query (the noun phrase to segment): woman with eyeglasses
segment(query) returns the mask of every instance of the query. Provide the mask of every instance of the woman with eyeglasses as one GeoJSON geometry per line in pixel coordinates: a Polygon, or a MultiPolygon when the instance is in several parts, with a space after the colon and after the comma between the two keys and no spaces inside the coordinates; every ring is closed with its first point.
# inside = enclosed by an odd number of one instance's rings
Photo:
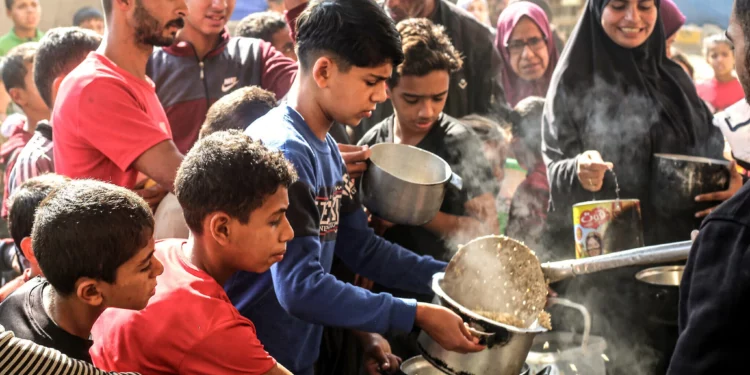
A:
{"type": "MultiPolygon", "coordinates": [[[[547,97],[543,122],[543,152],[547,164],[551,190],[550,218],[561,233],[570,232],[572,245],[572,206],[580,202],[616,198],[615,172],[621,189],[619,197],[640,199],[645,243],[651,245],[690,239],[691,230],[696,229],[707,212],[678,216],[659,213],[659,202],[651,199],[651,165],[654,153],[663,153],[722,158],[723,142],[719,129],[712,126],[712,114],[697,94],[691,81],[678,64],[667,58],[665,32],[659,10],[660,0],[589,0],[554,73],[547,97]]],[[[720,199],[724,200],[731,196],[731,192],[725,192],[720,199]]]]}
{"type": "Polygon", "coordinates": [[[525,98],[532,96],[539,96],[544,97],[550,84],[551,78],[559,57],[558,51],[553,39],[550,25],[547,17],[542,8],[531,2],[522,1],[511,3],[499,17],[495,45],[503,56],[505,62],[502,75],[507,100],[512,107],[525,98]]]}

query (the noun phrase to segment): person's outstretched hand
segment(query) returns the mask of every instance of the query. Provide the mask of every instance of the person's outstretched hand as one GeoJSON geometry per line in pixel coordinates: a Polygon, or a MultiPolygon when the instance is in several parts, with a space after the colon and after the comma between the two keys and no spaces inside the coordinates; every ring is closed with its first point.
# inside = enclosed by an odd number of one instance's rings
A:
{"type": "Polygon", "coordinates": [[[445,349],[451,351],[462,353],[478,352],[485,349],[485,346],[478,344],[479,340],[471,334],[461,318],[453,312],[441,306],[423,303],[419,303],[417,307],[416,324],[435,341],[445,349]]]}

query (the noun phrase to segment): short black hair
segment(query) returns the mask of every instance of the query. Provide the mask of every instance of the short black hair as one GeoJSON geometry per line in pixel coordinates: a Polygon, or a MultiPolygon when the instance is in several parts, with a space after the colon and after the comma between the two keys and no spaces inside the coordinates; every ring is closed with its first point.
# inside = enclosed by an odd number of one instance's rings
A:
{"type": "Polygon", "coordinates": [[[147,245],[153,235],[154,221],[149,205],[139,196],[130,190],[111,184],[94,180],[73,180],[51,193],[38,208],[32,232],[32,247],[44,275],[57,292],[64,296],[72,295],[75,291],[75,284],[82,276],[110,283],[115,283],[117,269],[147,245]]]}
{"type": "Polygon", "coordinates": [[[200,235],[203,231],[202,222],[212,212],[223,212],[244,224],[248,222],[252,211],[260,207],[267,198],[276,193],[279,187],[289,187],[296,179],[296,172],[281,152],[268,150],[260,141],[254,141],[248,136],[237,130],[229,130],[214,133],[198,141],[188,153],[179,168],[175,182],[175,193],[182,208],[186,222],[192,233],[200,235]]]}
{"type": "Polygon", "coordinates": [[[35,213],[42,201],[54,190],[66,184],[69,180],[67,177],[55,174],[46,174],[26,180],[13,194],[8,201],[9,212],[8,223],[8,227],[10,234],[19,249],[21,242],[24,238],[31,236],[35,213]]]}
{"type": "Polygon", "coordinates": [[[5,0],[6,9],[9,10],[11,10],[15,1],[16,0],[5,0]]]}
{"type": "Polygon", "coordinates": [[[445,71],[451,74],[461,69],[463,62],[460,52],[454,47],[443,26],[437,25],[425,18],[405,19],[397,24],[397,29],[400,33],[404,58],[403,62],[397,66],[388,82],[390,87],[396,87],[401,76],[413,76],[422,77],[434,71],[445,71]]]}
{"type": "Polygon", "coordinates": [[[674,47],[672,47],[672,60],[682,65],[687,68],[687,72],[691,79],[694,79],[695,70],[692,64],[687,56],[682,52],[674,47]]]}
{"type": "Polygon", "coordinates": [[[250,14],[242,19],[236,26],[235,32],[238,36],[260,39],[271,43],[273,35],[287,27],[287,24],[282,15],[275,12],[267,11],[250,14]]]}
{"type": "Polygon", "coordinates": [[[3,59],[0,68],[3,83],[5,84],[6,91],[10,92],[12,88],[26,89],[25,78],[29,71],[27,64],[33,65],[35,60],[39,45],[39,42],[29,42],[17,46],[11,49],[3,59]]]}
{"type": "Polygon", "coordinates": [[[277,105],[276,99],[273,93],[256,86],[250,86],[241,88],[221,98],[210,107],[203,125],[200,131],[200,137],[203,138],[215,132],[232,129],[243,130],[253,122],[267,113],[277,105]]]}
{"type": "Polygon", "coordinates": [[[352,66],[363,67],[375,67],[388,62],[397,67],[403,60],[400,36],[392,20],[383,9],[372,0],[320,0],[310,4],[306,10],[298,17],[296,42],[300,65],[303,70],[309,70],[320,56],[325,55],[333,59],[342,71],[348,71],[352,66]]]}
{"type": "Polygon", "coordinates": [[[36,59],[34,65],[34,81],[41,97],[49,108],[53,108],[52,95],[52,87],[55,79],[70,72],[84,60],[89,53],[96,50],[101,43],[102,37],[93,31],[76,27],[64,27],[49,30],[40,41],[36,59]]]}
{"type": "Polygon", "coordinates": [[[541,157],[541,141],[542,137],[541,133],[542,123],[542,119],[544,111],[545,99],[541,97],[531,96],[520,101],[516,106],[514,110],[517,114],[512,126],[512,134],[513,138],[517,138],[523,142],[529,150],[533,151],[541,157]]]}
{"type": "Polygon", "coordinates": [[[93,7],[83,7],[77,11],[74,15],[73,20],[73,26],[79,26],[85,22],[91,20],[104,20],[103,14],[97,9],[93,7]]]}

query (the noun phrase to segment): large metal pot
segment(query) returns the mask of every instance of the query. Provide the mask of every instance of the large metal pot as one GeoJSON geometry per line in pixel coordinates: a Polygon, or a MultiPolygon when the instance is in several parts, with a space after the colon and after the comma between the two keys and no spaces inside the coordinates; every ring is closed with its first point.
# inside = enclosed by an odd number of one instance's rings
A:
{"type": "Polygon", "coordinates": [[[461,178],[453,173],[447,162],[430,152],[408,145],[383,143],[372,146],[368,169],[363,175],[361,189],[364,204],[372,214],[396,224],[419,226],[433,219],[441,207],[447,185],[459,190],[463,187],[461,178]]]}
{"type": "Polygon", "coordinates": [[[695,202],[695,197],[702,194],[726,190],[729,186],[730,178],[729,161],[690,156],[669,154],[655,154],[652,166],[651,192],[653,205],[662,215],[668,217],[680,214],[693,215],[698,212],[716,205],[716,202],[695,202]]]}
{"type": "MultiPolygon", "coordinates": [[[[403,362],[400,368],[401,373],[405,375],[445,375],[445,373],[434,366],[422,356],[415,356],[403,362]]],[[[530,371],[529,366],[524,366],[519,375],[529,375],[530,371]]]]}
{"type": "Polygon", "coordinates": [[[476,353],[462,354],[449,351],[443,348],[423,331],[418,337],[418,346],[425,359],[445,373],[455,375],[473,374],[514,375],[521,373],[534,338],[536,334],[547,331],[536,322],[526,329],[522,329],[492,321],[473,312],[457,303],[443,291],[443,273],[438,273],[433,276],[432,288],[439,303],[457,313],[471,328],[472,333],[481,339],[480,343],[488,347],[484,350],[476,353]]]}

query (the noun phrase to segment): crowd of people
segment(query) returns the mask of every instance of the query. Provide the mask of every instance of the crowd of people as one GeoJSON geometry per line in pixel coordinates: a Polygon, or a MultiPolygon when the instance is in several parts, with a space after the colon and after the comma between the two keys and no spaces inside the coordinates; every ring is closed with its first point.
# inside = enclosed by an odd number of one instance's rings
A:
{"type": "Polygon", "coordinates": [[[373,0],[269,1],[269,11],[248,15],[229,32],[236,0],[102,0],[102,10],[87,7],[75,13],[72,26],[39,31],[39,0],[5,0],[14,28],[0,39],[1,108],[7,107],[0,158],[5,167],[2,209],[11,237],[0,246],[0,266],[18,275],[0,288],[0,354],[0,373],[22,374],[127,372],[171,374],[308,374],[395,373],[402,358],[417,355],[416,336],[422,330],[448,350],[466,353],[485,350],[454,312],[432,303],[431,275],[443,271],[458,245],[482,235],[504,234],[528,244],[542,260],[568,259],[575,255],[572,206],[593,199],[640,199],[646,246],[686,240],[700,228],[681,289],[680,338],[669,374],[716,373],[739,365],[741,348],[716,341],[717,334],[744,335],[744,254],[747,247],[744,176],[750,168],[750,108],[744,94],[750,86],[745,40],[750,40],[750,0],[736,0],[729,32],[705,39],[704,55],[715,74],[709,81],[694,82],[691,62],[671,45],[686,20],[672,0],[588,0],[575,29],[565,42],[557,33],[547,1],[425,0],[373,0]],[[436,217],[422,226],[401,225],[370,214],[361,204],[358,181],[367,168],[371,147],[381,142],[408,145],[439,155],[464,182],[461,190],[448,190],[436,217]],[[719,206],[686,216],[663,211],[653,193],[651,166],[657,152],[724,159],[725,141],[732,147],[729,189],[693,197],[719,206]]]}

